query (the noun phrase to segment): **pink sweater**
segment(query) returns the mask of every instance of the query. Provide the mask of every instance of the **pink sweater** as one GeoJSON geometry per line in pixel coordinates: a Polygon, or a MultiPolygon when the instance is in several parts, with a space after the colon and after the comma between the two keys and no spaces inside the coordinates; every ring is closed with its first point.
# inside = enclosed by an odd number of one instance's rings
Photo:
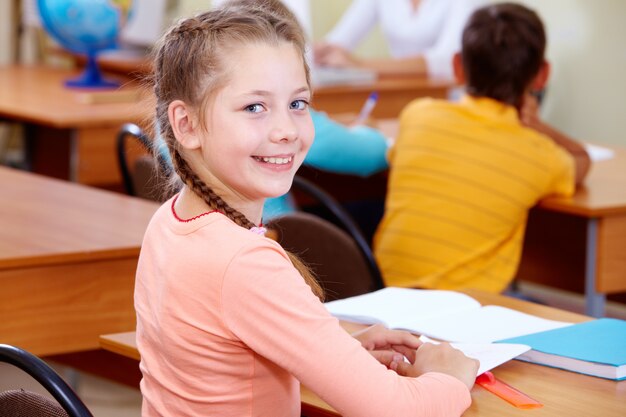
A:
{"type": "Polygon", "coordinates": [[[381,365],[353,338],[345,332],[314,295],[277,243],[239,227],[221,214],[212,213],[184,223],[174,218],[171,199],[157,211],[146,232],[137,270],[135,297],[137,316],[137,341],[141,356],[143,416],[237,416],[298,417],[300,410],[299,382],[303,383],[346,417],[421,416],[458,416],[470,405],[471,398],[465,385],[453,377],[432,372],[417,378],[401,377],[381,365]]]}

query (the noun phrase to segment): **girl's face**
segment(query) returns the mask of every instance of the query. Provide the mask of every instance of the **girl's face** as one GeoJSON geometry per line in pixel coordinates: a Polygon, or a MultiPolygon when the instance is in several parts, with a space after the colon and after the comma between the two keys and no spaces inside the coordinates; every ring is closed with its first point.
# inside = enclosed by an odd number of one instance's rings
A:
{"type": "Polygon", "coordinates": [[[295,173],[302,163],[314,137],[314,130],[308,107],[311,93],[307,84],[302,58],[295,47],[285,42],[275,46],[260,43],[235,49],[228,56],[226,66],[228,81],[209,103],[206,115],[206,128],[201,139],[201,153],[206,170],[204,179],[217,193],[233,206],[241,206],[249,202],[262,202],[265,198],[283,195],[289,191],[295,173]]]}

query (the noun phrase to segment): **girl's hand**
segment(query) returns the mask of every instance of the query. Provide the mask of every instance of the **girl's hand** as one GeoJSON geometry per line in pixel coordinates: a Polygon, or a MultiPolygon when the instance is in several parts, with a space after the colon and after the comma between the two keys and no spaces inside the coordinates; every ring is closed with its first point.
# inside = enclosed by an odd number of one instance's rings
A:
{"type": "Polygon", "coordinates": [[[353,337],[360,341],[363,347],[367,350],[380,362],[388,367],[393,363],[401,362],[406,357],[411,363],[415,361],[416,351],[422,344],[419,338],[405,331],[391,330],[379,324],[377,324],[352,334],[353,337]]]}
{"type": "Polygon", "coordinates": [[[314,61],[317,65],[321,65],[321,63],[325,61],[326,56],[330,54],[336,47],[335,45],[325,42],[321,42],[313,44],[313,53],[314,61]]]}
{"type": "Polygon", "coordinates": [[[423,343],[417,351],[416,358],[411,364],[404,361],[395,361],[391,363],[390,368],[394,370],[400,375],[412,377],[417,377],[428,372],[437,372],[447,374],[458,379],[471,389],[474,384],[479,365],[479,361],[467,357],[460,351],[454,348],[448,343],[432,344],[434,343],[423,343]]]}
{"type": "Polygon", "coordinates": [[[329,44],[325,44],[324,46],[314,50],[315,60],[316,64],[325,67],[343,68],[360,66],[360,62],[347,50],[338,46],[329,44]]]}

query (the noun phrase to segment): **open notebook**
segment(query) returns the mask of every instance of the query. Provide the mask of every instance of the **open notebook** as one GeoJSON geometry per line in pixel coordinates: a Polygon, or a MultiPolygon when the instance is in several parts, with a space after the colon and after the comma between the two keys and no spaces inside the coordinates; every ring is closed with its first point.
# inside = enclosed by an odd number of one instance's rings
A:
{"type": "Polygon", "coordinates": [[[424,290],[389,287],[371,293],[325,303],[326,307],[332,315],[342,320],[366,324],[382,323],[389,328],[405,330],[444,341],[472,343],[489,343],[500,340],[568,326],[572,323],[548,320],[500,306],[483,306],[470,296],[458,292],[439,290],[424,290]]]}
{"type": "Polygon", "coordinates": [[[585,143],[584,146],[592,162],[597,162],[610,159],[614,157],[615,153],[612,149],[588,143],[585,143]]]}

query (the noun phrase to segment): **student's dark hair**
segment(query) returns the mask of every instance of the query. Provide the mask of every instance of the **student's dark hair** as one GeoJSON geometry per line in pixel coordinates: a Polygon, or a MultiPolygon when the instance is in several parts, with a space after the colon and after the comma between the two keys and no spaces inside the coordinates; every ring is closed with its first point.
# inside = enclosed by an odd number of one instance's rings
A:
{"type": "Polygon", "coordinates": [[[543,24],[539,16],[532,10],[519,4],[511,3],[501,3],[483,7],[475,11],[468,20],[462,35],[462,59],[467,85],[467,91],[471,96],[488,97],[520,108],[524,94],[543,64],[546,42],[546,36],[543,24]]]}
{"type": "MultiPolygon", "coordinates": [[[[183,20],[171,28],[164,36],[157,47],[154,65],[153,84],[157,101],[156,108],[157,128],[168,147],[175,172],[183,183],[204,200],[209,207],[222,213],[238,225],[249,229],[255,226],[245,215],[232,207],[211,189],[192,169],[184,157],[184,153],[175,137],[168,119],[168,107],[173,100],[181,100],[194,109],[201,126],[205,126],[204,115],[214,96],[228,81],[228,57],[244,46],[258,44],[278,45],[288,43],[294,46],[300,53],[307,80],[310,86],[309,69],[304,58],[305,46],[304,33],[291,14],[277,0],[235,0],[222,6],[183,20]]],[[[311,272],[297,257],[288,253],[292,262],[316,294],[323,299],[323,292],[311,272]]]]}

